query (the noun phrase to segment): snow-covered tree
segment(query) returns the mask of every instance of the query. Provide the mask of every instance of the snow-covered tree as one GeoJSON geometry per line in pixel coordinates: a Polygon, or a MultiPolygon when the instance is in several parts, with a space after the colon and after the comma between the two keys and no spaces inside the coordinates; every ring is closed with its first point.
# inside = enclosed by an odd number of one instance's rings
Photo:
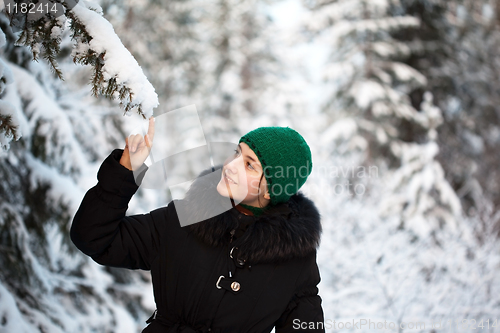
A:
{"type": "MultiPolygon", "coordinates": [[[[487,224],[494,219],[494,213],[500,205],[498,167],[499,161],[497,153],[500,142],[500,119],[498,85],[499,70],[497,65],[498,61],[500,32],[499,15],[500,4],[496,1],[472,1],[466,0],[444,1],[405,0],[399,11],[420,18],[422,23],[418,31],[402,31],[394,37],[407,45],[412,49],[413,56],[406,60],[407,64],[417,69],[428,78],[428,89],[433,92],[435,102],[443,111],[444,123],[438,129],[439,161],[447,171],[447,178],[459,196],[466,213],[479,219],[483,232],[479,232],[476,236],[481,238],[488,228],[487,224]]],[[[423,92],[419,91],[410,97],[416,103],[422,100],[423,92]]],[[[500,230],[497,224],[495,233],[500,230]]]]}
{"type": "Polygon", "coordinates": [[[97,105],[95,98],[89,98],[92,88],[113,87],[125,87],[134,97],[122,99],[123,107],[131,112],[131,105],[139,106],[144,117],[150,114],[157,101],[154,90],[129,52],[120,43],[109,24],[99,13],[99,7],[94,4],[91,10],[82,2],[66,14],[71,17],[72,27],[62,16],[44,25],[57,43],[57,56],[43,56],[52,42],[33,25],[18,33],[13,32],[8,18],[4,13],[0,14],[1,74],[0,110],[2,131],[0,137],[3,148],[0,154],[0,299],[0,332],[136,332],[144,327],[144,322],[153,310],[152,293],[148,273],[106,268],[98,265],[78,251],[69,239],[69,225],[86,190],[95,184],[97,168],[113,148],[122,147],[125,135],[121,112],[118,106],[97,105]],[[86,75],[83,83],[75,81],[86,68],[75,65],[73,61],[85,63],[85,56],[93,66],[94,75],[92,87],[87,86],[92,76],[86,75]],[[97,65],[90,60],[95,56],[101,57],[97,65]],[[33,54],[41,56],[38,62],[33,61],[33,54]],[[64,76],[65,82],[57,76],[64,76]]]}
{"type": "MultiPolygon", "coordinates": [[[[303,1],[309,11],[304,20],[304,34],[329,46],[332,52],[324,71],[325,84],[329,91],[322,109],[326,119],[319,142],[326,148],[320,154],[321,165],[309,188],[322,209],[324,232],[319,258],[323,279],[320,289],[325,298],[325,309],[332,319],[346,322],[363,318],[381,322],[392,321],[399,327],[402,322],[423,321],[428,326],[420,332],[429,331],[433,320],[441,320],[445,329],[456,330],[455,318],[467,318],[469,327],[473,316],[484,321],[493,317],[498,308],[490,291],[500,288],[498,279],[486,272],[498,270],[498,246],[491,236],[482,244],[472,237],[475,222],[464,218],[459,198],[445,176],[446,170],[437,158],[440,148],[439,128],[443,125],[443,114],[436,104],[430,79],[410,61],[418,55],[418,46],[399,39],[400,34],[408,33],[425,38],[420,30],[426,6],[420,16],[404,11],[409,1],[340,1],[303,1]]],[[[372,331],[366,326],[360,331],[372,331]]]]}
{"type": "Polygon", "coordinates": [[[394,39],[393,34],[400,30],[419,27],[419,19],[406,15],[391,15],[389,11],[397,2],[381,1],[340,1],[310,4],[311,14],[306,23],[307,30],[328,42],[332,47],[331,57],[325,71],[325,79],[331,90],[323,110],[329,116],[331,125],[325,129],[323,140],[333,143],[334,151],[350,158],[350,163],[361,165],[374,165],[390,172],[397,172],[390,177],[392,185],[400,189],[392,191],[397,198],[387,195],[392,214],[400,214],[404,227],[424,237],[437,230],[447,226],[453,229],[453,219],[460,214],[460,206],[443,175],[443,168],[433,162],[438,151],[435,143],[437,126],[442,122],[440,110],[432,106],[432,95],[428,92],[422,105],[413,105],[410,96],[414,91],[426,89],[427,81],[426,77],[402,61],[411,56],[411,50],[407,45],[394,39]],[[408,214],[419,217],[414,221],[408,214]]]}
{"type": "MultiPolygon", "coordinates": [[[[154,89],[143,73],[141,68],[131,54],[123,45],[108,21],[102,17],[102,10],[98,4],[83,0],[76,7],[74,2],[65,2],[57,3],[59,11],[54,14],[49,7],[42,6],[42,14],[35,10],[36,14],[29,14],[31,10],[24,11],[15,9],[10,2],[6,8],[2,2],[3,16],[8,19],[9,23],[4,23],[4,31],[9,30],[15,33],[20,31],[19,35],[15,37],[16,43],[29,47],[32,53],[32,59],[36,60],[41,57],[47,60],[56,75],[62,79],[62,73],[57,64],[63,32],[69,29],[74,42],[72,52],[74,62],[93,66],[92,85],[92,93],[96,96],[102,95],[111,99],[119,100],[126,113],[135,108],[145,119],[151,116],[154,108],[158,106],[158,99],[154,89]]],[[[17,131],[17,124],[11,110],[7,106],[4,111],[0,111],[2,122],[0,126],[0,134],[3,142],[7,143],[7,138],[19,138],[17,131]]],[[[6,144],[2,144],[3,149],[7,148],[6,144]]]]}
{"type": "MultiPolygon", "coordinates": [[[[1,124],[16,131],[2,131],[6,149],[1,157],[0,261],[0,330],[27,332],[41,331],[62,332],[135,332],[141,329],[154,308],[148,273],[100,267],[75,249],[68,237],[69,224],[86,190],[94,185],[98,166],[114,147],[122,147],[124,138],[133,125],[123,120],[117,105],[93,95],[118,99],[128,115],[136,109],[143,118],[151,115],[156,102],[154,91],[131,54],[135,57],[156,88],[162,107],[155,115],[191,104],[198,106],[207,141],[235,141],[251,127],[267,125],[289,125],[287,111],[302,112],[298,86],[289,84],[284,66],[272,51],[272,44],[278,45],[279,38],[273,39],[271,22],[257,1],[211,3],[200,1],[157,2],[149,1],[124,3],[101,0],[102,6],[86,1],[81,2],[57,18],[46,17],[20,30],[23,39],[17,43],[19,35],[12,33],[7,16],[2,15],[0,23],[5,35],[2,51],[1,115],[10,116],[1,124]],[[74,62],[90,66],[75,66],[74,62]]],[[[130,204],[129,213],[141,213],[163,204],[157,192],[141,188],[130,204]]]]}

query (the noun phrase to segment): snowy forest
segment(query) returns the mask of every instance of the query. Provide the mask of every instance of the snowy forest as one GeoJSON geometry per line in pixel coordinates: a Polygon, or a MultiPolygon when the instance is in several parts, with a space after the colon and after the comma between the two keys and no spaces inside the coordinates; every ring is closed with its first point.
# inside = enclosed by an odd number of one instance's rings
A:
{"type": "MultiPolygon", "coordinates": [[[[155,309],[149,272],[102,267],[76,249],[69,237],[69,228],[85,192],[95,184],[98,167],[114,148],[124,148],[126,135],[148,125],[146,119],[194,104],[207,141],[237,142],[241,135],[260,126],[288,126],[300,132],[311,147],[314,168],[301,191],[315,202],[322,216],[323,233],[317,259],[322,279],[319,288],[328,332],[380,332],[380,326],[349,327],[345,324],[363,320],[396,325],[381,330],[399,332],[497,332],[500,326],[500,0],[171,0],[133,0],[53,1],[59,11],[37,16],[11,12],[14,1],[3,1],[0,21],[0,333],[31,333],[140,332],[155,309]],[[413,327],[417,321],[426,325],[413,327]]],[[[173,197],[171,190],[141,187],[130,203],[127,215],[145,213],[167,204],[173,197]]],[[[183,137],[182,128],[170,127],[161,130],[173,137],[183,137]]],[[[196,172],[189,165],[181,167],[186,174],[196,172]]]]}

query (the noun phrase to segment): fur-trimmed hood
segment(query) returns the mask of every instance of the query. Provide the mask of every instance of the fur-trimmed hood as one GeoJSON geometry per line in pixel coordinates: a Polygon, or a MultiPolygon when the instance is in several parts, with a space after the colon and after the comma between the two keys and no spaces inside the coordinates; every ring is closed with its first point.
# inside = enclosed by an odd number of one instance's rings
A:
{"type": "Polygon", "coordinates": [[[251,223],[245,233],[233,243],[238,246],[238,257],[245,259],[247,263],[260,263],[281,262],[289,260],[295,257],[303,257],[316,250],[319,245],[322,230],[319,213],[314,203],[299,191],[291,197],[287,202],[278,204],[267,209],[258,217],[245,215],[233,207],[215,217],[205,218],[206,214],[219,199],[227,204],[229,200],[218,193],[216,187],[221,176],[222,166],[218,165],[215,169],[213,177],[202,177],[211,173],[210,169],[203,171],[198,178],[194,181],[186,195],[185,199],[192,209],[189,211],[193,219],[200,222],[187,226],[194,236],[209,245],[214,247],[227,245],[230,238],[230,231],[238,228],[240,219],[252,219],[251,223]]]}

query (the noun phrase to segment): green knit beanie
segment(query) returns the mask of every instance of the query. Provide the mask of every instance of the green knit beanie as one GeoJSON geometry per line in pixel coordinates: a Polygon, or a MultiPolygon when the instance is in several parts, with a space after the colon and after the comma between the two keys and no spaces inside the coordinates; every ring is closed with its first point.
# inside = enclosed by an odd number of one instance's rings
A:
{"type": "Polygon", "coordinates": [[[239,141],[247,144],[258,157],[263,169],[271,199],[271,205],[287,201],[292,195],[296,193],[305,182],[312,170],[312,159],[310,149],[303,137],[296,131],[288,127],[260,127],[242,136],[239,141]]]}

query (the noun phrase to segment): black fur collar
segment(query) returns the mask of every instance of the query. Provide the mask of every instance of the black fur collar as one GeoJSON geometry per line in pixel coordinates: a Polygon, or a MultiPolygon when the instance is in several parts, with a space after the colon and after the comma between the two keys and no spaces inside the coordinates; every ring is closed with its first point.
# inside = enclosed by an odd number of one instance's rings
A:
{"type": "Polygon", "coordinates": [[[268,208],[260,217],[246,216],[233,207],[223,213],[211,218],[204,218],[216,201],[230,202],[216,191],[216,187],[221,175],[222,166],[217,166],[212,177],[202,177],[211,174],[210,170],[204,170],[191,186],[185,197],[186,203],[193,208],[189,210],[193,220],[202,221],[185,227],[199,239],[210,246],[227,246],[230,237],[229,232],[238,227],[238,215],[243,214],[242,218],[255,219],[243,235],[236,241],[238,248],[238,257],[246,259],[247,263],[259,263],[282,262],[297,257],[303,257],[315,250],[319,245],[322,230],[319,213],[313,202],[303,195],[300,191],[294,195],[285,203],[281,203],[268,208]]]}

